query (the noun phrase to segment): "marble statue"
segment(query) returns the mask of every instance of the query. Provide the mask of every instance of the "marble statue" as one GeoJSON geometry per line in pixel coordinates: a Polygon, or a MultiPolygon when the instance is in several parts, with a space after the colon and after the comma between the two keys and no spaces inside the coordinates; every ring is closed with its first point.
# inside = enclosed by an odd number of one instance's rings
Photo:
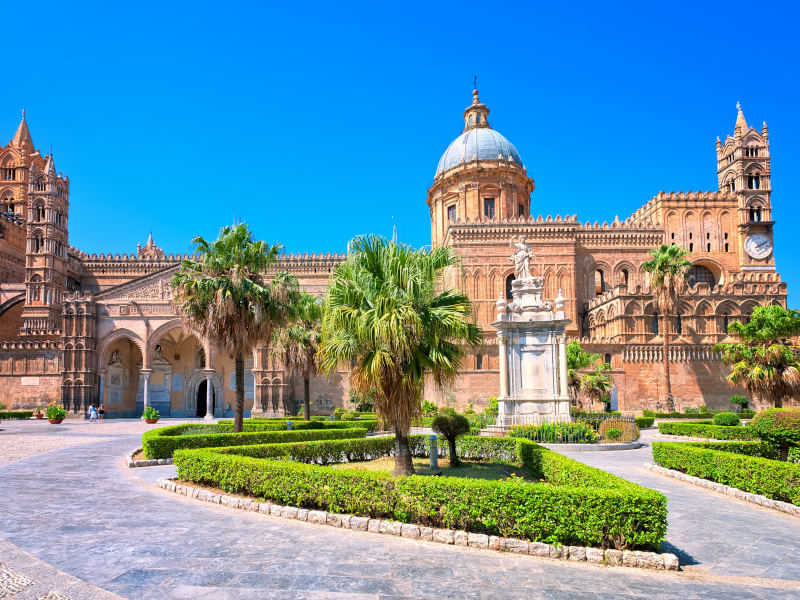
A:
{"type": "Polygon", "coordinates": [[[520,236],[519,241],[511,243],[512,247],[517,248],[509,259],[514,263],[516,280],[522,280],[531,278],[530,266],[530,262],[534,255],[530,247],[525,240],[525,236],[520,236]]]}

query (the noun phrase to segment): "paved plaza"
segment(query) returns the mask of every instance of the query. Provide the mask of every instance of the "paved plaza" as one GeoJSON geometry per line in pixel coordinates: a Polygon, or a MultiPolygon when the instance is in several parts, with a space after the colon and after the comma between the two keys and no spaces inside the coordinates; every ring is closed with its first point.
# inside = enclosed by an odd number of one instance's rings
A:
{"type": "MultiPolygon", "coordinates": [[[[148,426],[138,421],[111,421],[98,426],[69,420],[57,427],[44,421],[6,422],[0,423],[0,597],[21,600],[46,597],[55,600],[93,598],[347,599],[456,598],[462,599],[609,598],[743,598],[786,599],[800,597],[800,564],[795,557],[800,538],[800,520],[741,502],[649,472],[640,466],[651,459],[649,446],[635,451],[573,454],[575,458],[663,492],[669,499],[668,547],[680,555],[684,571],[675,574],[550,561],[338,529],[226,509],[171,494],[155,487],[155,479],[173,474],[173,466],[127,469],[122,456],[139,445],[140,435],[148,426]]],[[[656,434],[645,431],[644,442],[656,434]]]]}

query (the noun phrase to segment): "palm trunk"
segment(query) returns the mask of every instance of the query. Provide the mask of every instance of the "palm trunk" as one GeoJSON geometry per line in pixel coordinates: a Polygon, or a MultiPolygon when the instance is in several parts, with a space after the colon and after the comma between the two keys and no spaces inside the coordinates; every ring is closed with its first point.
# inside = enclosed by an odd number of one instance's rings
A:
{"type": "Polygon", "coordinates": [[[304,412],[306,422],[311,420],[310,410],[311,412],[310,403],[310,377],[307,372],[304,376],[304,412]]]}
{"type": "Polygon", "coordinates": [[[671,387],[670,368],[669,351],[670,343],[669,345],[668,319],[666,314],[662,317],[663,323],[663,344],[664,366],[664,372],[666,395],[666,400],[668,411],[671,412],[675,410],[675,406],[671,387]]]}
{"type": "Polygon", "coordinates": [[[408,435],[408,431],[402,431],[397,425],[395,428],[395,463],[393,475],[397,476],[402,475],[410,475],[414,474],[414,470],[410,451],[408,435]]]}
{"type": "Polygon", "coordinates": [[[244,389],[244,361],[242,352],[237,352],[235,356],[235,380],[236,394],[235,407],[234,432],[243,432],[244,389]]]}

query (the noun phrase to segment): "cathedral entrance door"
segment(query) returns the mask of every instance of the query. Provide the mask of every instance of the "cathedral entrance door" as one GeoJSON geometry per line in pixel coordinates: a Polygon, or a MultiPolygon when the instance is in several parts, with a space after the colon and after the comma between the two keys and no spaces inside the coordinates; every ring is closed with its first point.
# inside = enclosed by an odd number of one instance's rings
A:
{"type": "Polygon", "coordinates": [[[204,417],[206,414],[207,386],[207,382],[205,379],[199,384],[196,399],[196,417],[204,417]]]}

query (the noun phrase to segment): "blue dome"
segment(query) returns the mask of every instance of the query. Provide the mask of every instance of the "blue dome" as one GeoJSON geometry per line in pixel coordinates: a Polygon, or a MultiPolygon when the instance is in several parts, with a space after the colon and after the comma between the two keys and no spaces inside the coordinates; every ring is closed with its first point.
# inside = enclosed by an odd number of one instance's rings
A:
{"type": "Polygon", "coordinates": [[[511,159],[521,167],[523,163],[520,156],[514,145],[501,134],[495,130],[487,127],[477,127],[464,132],[452,142],[442,156],[437,167],[436,176],[463,163],[476,160],[496,160],[500,159],[507,160],[511,159]]]}

